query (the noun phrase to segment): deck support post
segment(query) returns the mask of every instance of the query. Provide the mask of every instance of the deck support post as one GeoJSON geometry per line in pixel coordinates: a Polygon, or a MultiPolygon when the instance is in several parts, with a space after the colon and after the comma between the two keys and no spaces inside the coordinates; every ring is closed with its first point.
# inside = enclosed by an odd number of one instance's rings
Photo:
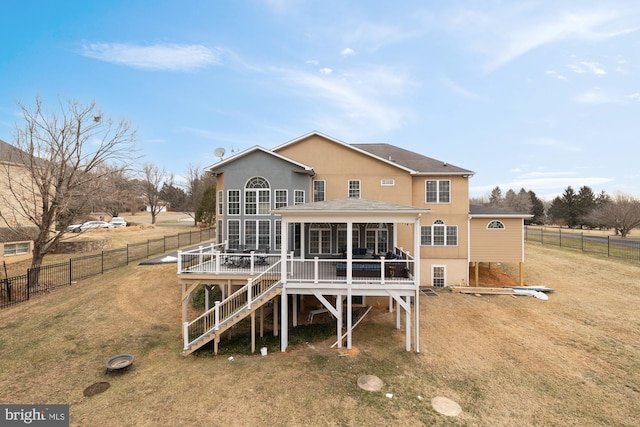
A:
{"type": "Polygon", "coordinates": [[[279,296],[276,296],[273,301],[273,332],[274,336],[278,336],[278,305],[280,298],[279,296]]]}
{"type": "Polygon", "coordinates": [[[256,334],[256,333],[255,310],[254,312],[253,310],[250,315],[251,327],[251,353],[255,353],[256,343],[255,344],[256,338],[255,340],[256,334]]]}
{"type": "Polygon", "coordinates": [[[405,310],[405,314],[406,344],[406,351],[411,352],[411,296],[406,296],[405,301],[407,302],[407,306],[405,310]]]}
{"type": "Polygon", "coordinates": [[[263,304],[260,308],[260,327],[259,325],[260,331],[260,337],[263,338],[264,336],[264,306],[263,304]]]}
{"type": "MultiPolygon", "coordinates": [[[[342,337],[342,321],[343,317],[342,302],[342,295],[336,295],[336,308],[337,312],[336,319],[336,326],[337,330],[336,330],[338,338],[342,337]]],[[[342,348],[343,344],[342,339],[338,339],[338,348],[342,348]]]]}
{"type": "Polygon", "coordinates": [[[296,294],[292,295],[292,324],[293,328],[298,326],[298,299],[296,294]]]}
{"type": "Polygon", "coordinates": [[[285,352],[287,348],[288,344],[288,298],[286,286],[283,285],[281,296],[281,332],[281,352],[285,352]]]}
{"type": "Polygon", "coordinates": [[[352,346],[352,315],[353,317],[352,308],[352,289],[350,284],[347,290],[347,302],[346,300],[347,310],[347,349],[351,350],[352,346]]]}

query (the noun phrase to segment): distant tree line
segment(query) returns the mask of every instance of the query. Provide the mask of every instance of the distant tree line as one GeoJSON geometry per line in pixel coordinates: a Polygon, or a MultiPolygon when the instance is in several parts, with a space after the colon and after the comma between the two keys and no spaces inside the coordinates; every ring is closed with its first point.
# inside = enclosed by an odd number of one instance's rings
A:
{"type": "Polygon", "coordinates": [[[503,196],[502,191],[499,187],[495,187],[486,198],[472,198],[469,203],[477,205],[489,206],[521,213],[531,214],[533,218],[525,220],[525,224],[546,224],[564,226],[571,228],[602,229],[613,229],[618,236],[626,237],[633,228],[640,227],[640,199],[621,193],[611,196],[603,191],[597,194],[588,186],[581,187],[577,193],[570,185],[564,191],[562,195],[556,197],[550,202],[546,202],[538,198],[533,191],[527,191],[523,188],[517,193],[510,188],[503,196]]]}

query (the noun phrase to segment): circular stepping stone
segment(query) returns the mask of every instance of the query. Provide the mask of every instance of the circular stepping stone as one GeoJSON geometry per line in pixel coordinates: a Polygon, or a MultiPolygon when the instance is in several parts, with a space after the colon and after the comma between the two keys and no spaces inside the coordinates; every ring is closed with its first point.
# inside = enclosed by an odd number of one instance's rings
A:
{"type": "Polygon", "coordinates": [[[357,383],[358,387],[364,390],[369,391],[380,391],[383,385],[382,380],[376,376],[372,375],[363,375],[358,378],[357,383]]]}
{"type": "Polygon", "coordinates": [[[439,396],[433,398],[431,402],[433,409],[442,415],[454,417],[458,416],[462,411],[462,410],[458,403],[446,397],[439,396]]]}

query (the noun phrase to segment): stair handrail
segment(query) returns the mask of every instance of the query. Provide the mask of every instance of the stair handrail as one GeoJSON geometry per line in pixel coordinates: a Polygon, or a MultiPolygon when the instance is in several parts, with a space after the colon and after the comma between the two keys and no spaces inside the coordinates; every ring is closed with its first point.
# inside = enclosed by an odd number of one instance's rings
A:
{"type": "Polygon", "coordinates": [[[219,330],[220,326],[230,319],[237,313],[246,308],[251,308],[252,303],[266,293],[275,287],[280,283],[281,274],[279,267],[282,260],[279,260],[254,278],[247,279],[247,284],[242,287],[222,301],[216,301],[214,306],[197,317],[190,322],[183,322],[184,350],[188,350],[192,344],[199,340],[201,337],[210,333],[215,330],[219,330]],[[202,324],[202,332],[195,338],[189,341],[189,332],[192,326],[198,324],[202,324]]]}

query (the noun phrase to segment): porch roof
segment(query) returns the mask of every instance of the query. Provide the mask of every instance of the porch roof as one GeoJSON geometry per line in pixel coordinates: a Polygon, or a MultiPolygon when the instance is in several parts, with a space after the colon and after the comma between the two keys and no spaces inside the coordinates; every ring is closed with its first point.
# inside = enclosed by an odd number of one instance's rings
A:
{"type": "Polygon", "coordinates": [[[292,217],[315,221],[335,222],[347,218],[353,219],[355,217],[368,221],[402,222],[413,221],[418,218],[423,214],[430,213],[429,209],[390,203],[379,201],[354,198],[344,198],[296,205],[292,205],[276,209],[271,212],[281,215],[288,220],[292,217]]]}

